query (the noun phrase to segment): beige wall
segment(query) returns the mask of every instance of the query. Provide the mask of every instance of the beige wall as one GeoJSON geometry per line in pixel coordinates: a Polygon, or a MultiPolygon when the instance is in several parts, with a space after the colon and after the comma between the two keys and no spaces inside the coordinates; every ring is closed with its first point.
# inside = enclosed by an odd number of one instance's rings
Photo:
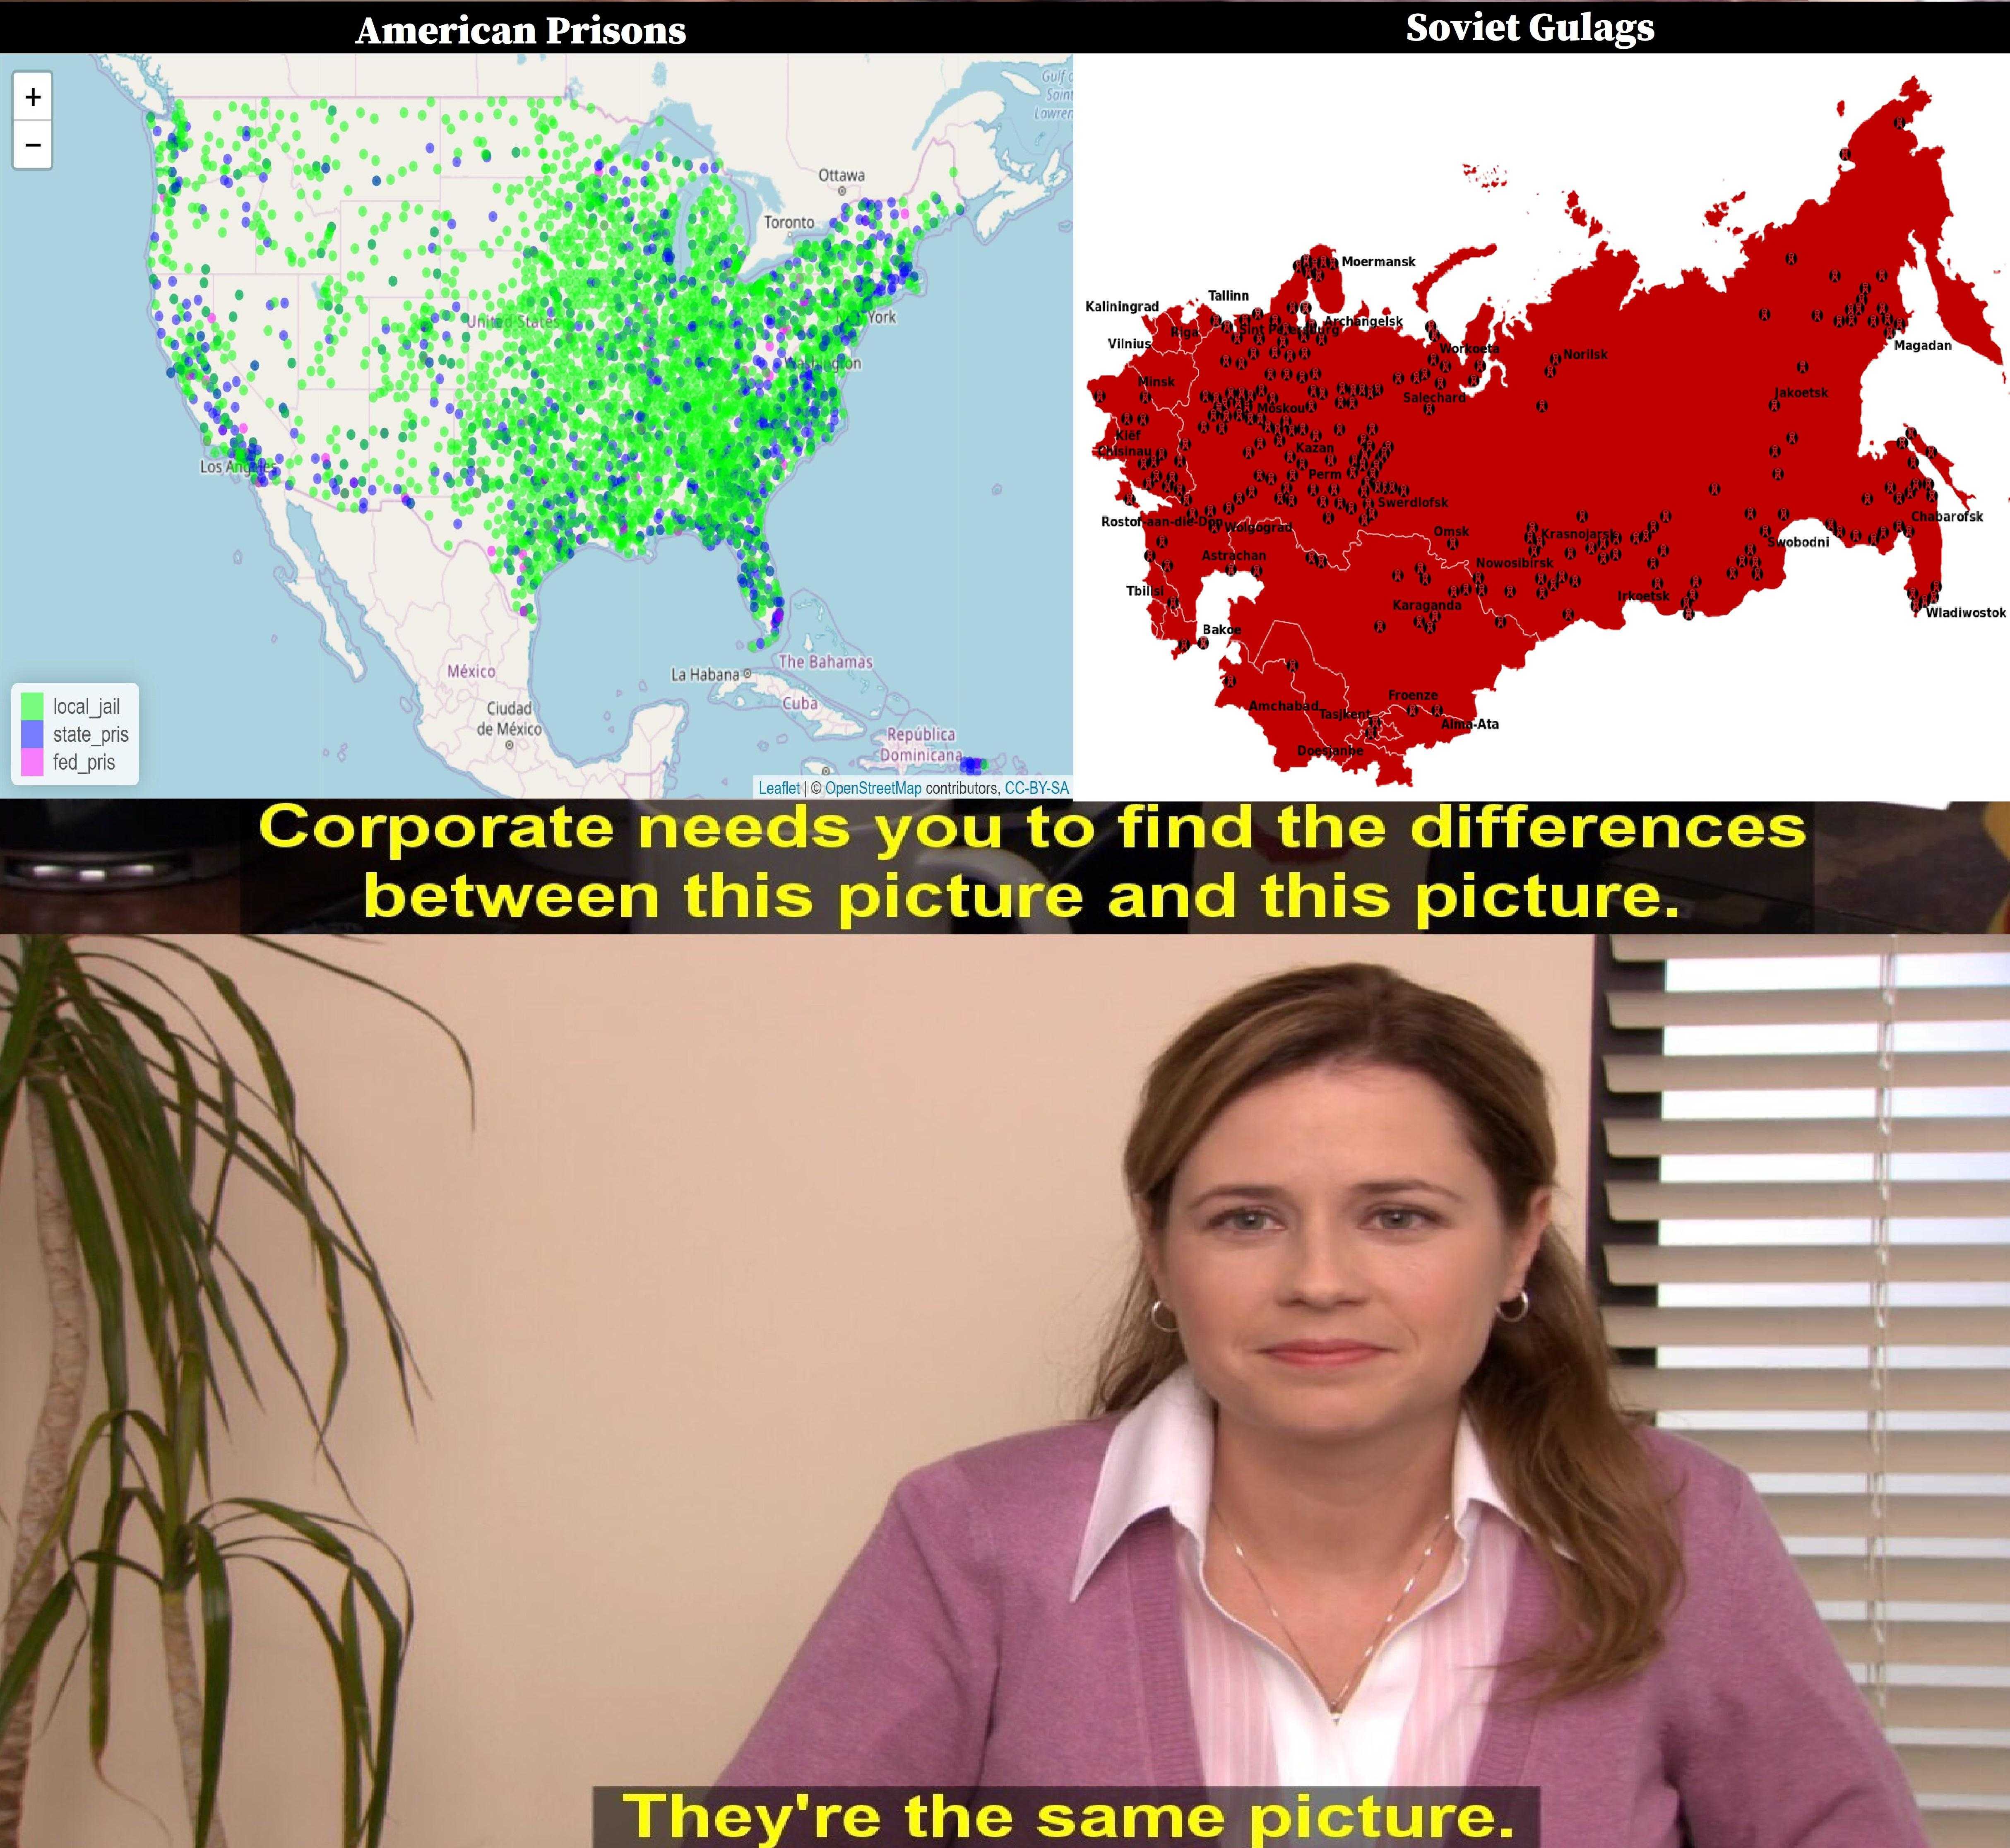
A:
{"type": "MultiPolygon", "coordinates": [[[[424,1000],[463,1033],[478,1071],[480,1122],[473,1134],[445,1042],[400,1010],[232,939],[201,944],[236,973],[291,1056],[307,1131],[375,1245],[426,1374],[415,1434],[403,1424],[378,1340],[363,1339],[336,1447],[360,1502],[410,1567],[420,1612],[403,1709],[389,1841],[397,1848],[534,1848],[584,1839],[593,1782],[705,1780],[724,1762],[901,1472],[957,1448],[1074,1413],[1093,1338],[1129,1256],[1116,1153],[1145,1061],[1199,1004],[1254,975],[1318,958],[1320,947],[1273,938],[410,940],[321,947],[424,1000]]],[[[243,1574],[225,1807],[234,1848],[300,1848],[339,1828],[334,1711],[320,1641],[279,1590],[243,1574]]],[[[89,1772],[79,1684],[38,1743],[29,1793],[27,1848],[151,1848],[186,1838],[147,1607],[128,1589],[106,1789],[89,1772]]],[[[1571,1223],[1583,1196],[1591,950],[1587,938],[1348,940],[1329,954],[1375,957],[1486,1004],[1528,1040],[1554,1076],[1571,1223]]],[[[48,1352],[20,1138],[0,1178],[0,1498],[13,1507],[48,1352]]],[[[221,1492],[255,1488],[332,1511],[340,1502],[268,1366],[265,1417],[237,1391],[221,1492]]],[[[247,1193],[236,1236],[289,1326],[312,1329],[318,1312],[298,1235],[247,1193]]]]}

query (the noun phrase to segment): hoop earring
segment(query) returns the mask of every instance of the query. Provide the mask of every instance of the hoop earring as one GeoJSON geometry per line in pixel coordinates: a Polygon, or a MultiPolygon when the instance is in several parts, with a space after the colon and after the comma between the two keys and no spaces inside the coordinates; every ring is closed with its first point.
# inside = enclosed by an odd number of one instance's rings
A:
{"type": "Polygon", "coordinates": [[[1147,1311],[1147,1320],[1152,1327],[1160,1332],[1171,1334],[1177,1332],[1178,1326],[1175,1320],[1170,1327],[1160,1323],[1158,1319],[1158,1311],[1164,1306],[1161,1299],[1155,1298],[1147,1311]]]}
{"type": "Polygon", "coordinates": [[[1525,1319],[1528,1314],[1530,1305],[1528,1291],[1524,1288],[1518,1292],[1519,1313],[1513,1315],[1506,1314],[1501,1305],[1497,1305],[1497,1316],[1499,1320],[1509,1323],[1518,1323],[1525,1319]]]}

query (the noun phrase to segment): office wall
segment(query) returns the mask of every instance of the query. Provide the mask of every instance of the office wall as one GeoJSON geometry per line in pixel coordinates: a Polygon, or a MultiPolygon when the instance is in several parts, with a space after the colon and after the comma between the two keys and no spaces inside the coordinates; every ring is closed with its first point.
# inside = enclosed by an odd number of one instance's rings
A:
{"type": "MultiPolygon", "coordinates": [[[[1250,977],[1316,958],[1320,945],[1232,936],[1202,939],[413,940],[310,946],[423,1000],[466,1039],[478,1075],[476,1128],[446,1042],[396,1006],[236,940],[193,940],[241,980],[292,1059],[307,1138],[340,1182],[384,1268],[428,1388],[409,1428],[363,1299],[350,1292],[357,1351],[335,1443],[357,1500],[410,1569],[419,1612],[402,1715],[390,1841],[396,1848],[531,1848],[583,1839],[593,1782],[707,1779],[736,1745],[900,1473],[954,1448],[1072,1415],[1131,1249],[1117,1153],[1145,1062],[1198,1007],[1250,977]]],[[[275,1577],[239,1575],[239,1647],[224,1803],[233,1848],[299,1848],[338,1835],[337,1722],[321,1643],[275,1577]]],[[[151,1612],[137,1580],[125,1590],[106,1788],[89,1770],[80,1678],[35,1747],[27,1848],[150,1848],[187,1839],[151,1612]]],[[[1350,939],[1332,954],[1376,957],[1490,1007],[1529,1042],[1554,1077],[1570,1224],[1582,1210],[1592,947],[1588,938],[1350,939]]],[[[48,1351],[22,1135],[0,1172],[0,1505],[12,1513],[48,1351]]],[[[261,1353],[265,1415],[234,1381],[217,1486],[343,1511],[276,1366],[261,1353]]],[[[299,1232],[247,1191],[232,1237],[317,1366],[318,1303],[299,1232]]]]}

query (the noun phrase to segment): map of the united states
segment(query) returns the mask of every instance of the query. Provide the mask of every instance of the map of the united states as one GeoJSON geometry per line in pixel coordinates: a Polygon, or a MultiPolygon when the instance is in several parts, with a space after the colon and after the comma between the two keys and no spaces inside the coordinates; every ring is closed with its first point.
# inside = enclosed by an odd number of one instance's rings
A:
{"type": "Polygon", "coordinates": [[[154,470],[200,468],[206,503],[190,522],[235,581],[276,579],[282,590],[190,624],[157,623],[110,661],[140,659],[155,694],[149,787],[187,792],[197,759],[215,787],[300,787],[299,777],[211,755],[172,723],[151,637],[259,709],[307,707],[330,778],[528,794],[640,798],[745,788],[751,779],[1020,770],[1066,758],[1072,715],[1066,677],[1047,671],[1067,636],[1059,594],[1007,638],[999,619],[1034,600],[1008,588],[1027,569],[1063,592],[1067,569],[1032,542],[1059,525],[1059,497],[1035,468],[1061,452],[1070,382],[1049,357],[1067,325],[1073,87],[1069,61],[933,55],[672,58],[502,51],[279,55],[224,50],[102,57],[98,68],[138,110],[99,179],[73,165],[57,183],[105,224],[143,146],[151,213],[124,228],[123,271],[151,348],[129,394],[179,400],[154,470]],[[220,501],[254,505],[277,560],[215,543],[220,501]],[[293,605],[318,617],[318,646],[353,684],[280,652],[297,644],[293,605]]]}
{"type": "Polygon", "coordinates": [[[1899,276],[1923,265],[1948,339],[2002,366],[1986,304],[1941,254],[1950,210],[1940,156],[1913,126],[1932,99],[1915,80],[1844,133],[1828,191],[1742,240],[1742,261],[1719,286],[1696,271],[1655,287],[1572,196],[1569,207],[1594,246],[1589,260],[1518,312],[1484,303],[1464,327],[1442,328],[1430,315],[1433,286],[1490,248],[1455,250],[1407,287],[1418,313],[1391,311],[1387,272],[1350,268],[1324,244],[1299,258],[1267,307],[1224,316],[1205,305],[1146,315],[1147,347],[1088,389],[1108,421],[1094,454],[1120,465],[1117,498],[1141,528],[1152,631],[1177,654],[1214,649],[1220,657],[1218,704],[1247,711],[1284,769],[1323,759],[1407,785],[1413,752],[1486,727],[1477,700],[1543,641],[1580,621],[1618,629],[1631,604],[1689,618],[1719,617],[1781,580],[1795,546],[1905,548],[1912,613],[1939,605],[1944,523],[1980,516],[1932,432],[1911,425],[1865,444],[1860,385],[1867,367],[1910,327],[1899,276]],[[1225,621],[1202,616],[1202,586],[1216,574],[1233,574],[1225,621]]]}

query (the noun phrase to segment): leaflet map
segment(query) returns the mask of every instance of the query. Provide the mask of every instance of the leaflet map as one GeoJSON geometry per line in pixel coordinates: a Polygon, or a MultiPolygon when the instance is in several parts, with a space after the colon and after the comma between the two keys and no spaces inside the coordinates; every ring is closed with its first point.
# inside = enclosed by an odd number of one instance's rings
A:
{"type": "Polygon", "coordinates": [[[8,176],[9,354],[47,371],[16,380],[8,403],[9,679],[137,686],[141,794],[474,792],[630,798],[749,791],[755,777],[1067,772],[1071,745],[1066,543],[1073,76],[1068,58],[613,56],[473,52],[316,56],[108,55],[53,69],[60,153],[50,172],[8,176]],[[70,483],[104,474],[112,456],[133,503],[118,544],[42,558],[54,534],[80,531],[70,483]],[[62,242],[72,253],[55,278],[27,256],[62,242]]]}

